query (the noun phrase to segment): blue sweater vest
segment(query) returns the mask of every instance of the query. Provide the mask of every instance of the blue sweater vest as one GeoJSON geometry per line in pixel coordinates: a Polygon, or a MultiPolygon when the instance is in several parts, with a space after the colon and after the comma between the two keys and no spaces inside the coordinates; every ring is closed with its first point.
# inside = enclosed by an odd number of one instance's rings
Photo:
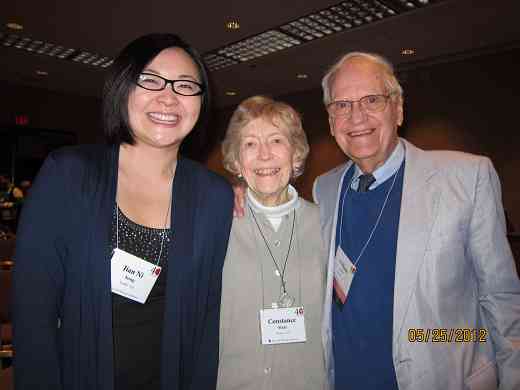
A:
{"type": "MultiPolygon", "coordinates": [[[[334,301],[332,312],[333,334],[333,347],[335,363],[335,385],[337,390],[349,389],[378,390],[398,390],[392,355],[393,303],[396,253],[404,167],[404,161],[397,173],[395,184],[391,192],[379,223],[368,246],[357,264],[357,269],[345,304],[342,308],[334,301]]],[[[351,190],[343,197],[354,171],[353,166],[345,176],[342,186],[335,245],[339,245],[341,218],[343,223],[341,235],[341,248],[354,263],[365,244],[376,221],[388,192],[392,185],[394,175],[373,190],[363,193],[351,190]],[[341,209],[344,199],[343,216],[341,209]]]]}

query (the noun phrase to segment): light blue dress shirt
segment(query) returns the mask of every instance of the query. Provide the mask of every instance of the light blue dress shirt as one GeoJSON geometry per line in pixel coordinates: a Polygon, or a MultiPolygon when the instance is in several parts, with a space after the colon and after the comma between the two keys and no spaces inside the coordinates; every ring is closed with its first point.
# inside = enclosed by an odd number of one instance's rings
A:
{"type": "MultiPolygon", "coordinates": [[[[369,190],[373,190],[383,183],[397,172],[405,158],[405,151],[404,146],[401,140],[400,140],[390,156],[383,165],[376,169],[372,174],[376,180],[370,185],[369,190]]],[[[359,178],[363,173],[360,168],[356,164],[354,174],[350,188],[353,190],[357,191],[359,184],[359,178]]]]}

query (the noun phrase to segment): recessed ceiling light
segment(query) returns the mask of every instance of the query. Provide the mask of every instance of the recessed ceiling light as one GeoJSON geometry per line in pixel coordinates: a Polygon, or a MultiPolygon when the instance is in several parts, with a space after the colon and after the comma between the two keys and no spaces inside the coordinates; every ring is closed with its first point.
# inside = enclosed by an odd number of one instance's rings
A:
{"type": "Polygon", "coordinates": [[[226,28],[230,30],[236,30],[240,28],[240,25],[238,20],[231,20],[226,22],[226,28]]]}
{"type": "Polygon", "coordinates": [[[402,49],[401,52],[402,55],[413,55],[415,54],[415,50],[413,49],[407,48],[409,49],[402,49]]]}
{"type": "Polygon", "coordinates": [[[227,91],[224,93],[228,96],[233,96],[237,95],[237,92],[235,91],[227,91]]]}
{"type": "Polygon", "coordinates": [[[299,79],[307,79],[308,77],[308,75],[303,73],[300,73],[295,76],[299,79]]]}
{"type": "Polygon", "coordinates": [[[6,27],[12,30],[16,30],[19,31],[24,29],[23,25],[13,22],[11,22],[6,24],[6,27]]]}
{"type": "Polygon", "coordinates": [[[49,73],[46,71],[40,70],[36,70],[36,72],[35,73],[40,76],[47,76],[49,73]]]}

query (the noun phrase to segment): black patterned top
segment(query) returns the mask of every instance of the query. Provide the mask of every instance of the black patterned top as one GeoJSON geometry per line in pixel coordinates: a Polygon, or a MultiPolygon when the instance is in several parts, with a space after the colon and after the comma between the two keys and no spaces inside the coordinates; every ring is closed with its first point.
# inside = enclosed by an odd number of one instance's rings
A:
{"type": "Polygon", "coordinates": [[[111,250],[116,247],[152,263],[156,264],[160,253],[159,265],[163,268],[147,299],[146,303],[142,304],[116,294],[112,294],[114,357],[114,370],[115,390],[146,389],[150,390],[160,389],[160,371],[163,316],[166,293],[167,259],[169,244],[171,240],[171,229],[160,229],[143,226],[135,223],[129,219],[117,207],[118,217],[114,209],[111,232],[111,250]],[[119,223],[119,241],[118,246],[116,230],[117,218],[119,223]],[[164,242],[161,254],[161,244],[164,236],[164,242]]]}

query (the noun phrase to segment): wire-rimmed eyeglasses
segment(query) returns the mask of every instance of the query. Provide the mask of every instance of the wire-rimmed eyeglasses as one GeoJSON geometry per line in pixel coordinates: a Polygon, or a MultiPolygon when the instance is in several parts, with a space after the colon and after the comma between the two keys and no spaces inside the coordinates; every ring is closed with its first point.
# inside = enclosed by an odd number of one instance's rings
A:
{"type": "Polygon", "coordinates": [[[384,94],[377,94],[373,95],[369,95],[365,96],[357,100],[339,100],[332,102],[327,105],[327,111],[331,117],[345,116],[349,117],[352,115],[352,111],[354,103],[359,103],[361,108],[367,112],[372,113],[376,113],[382,111],[386,108],[387,103],[392,94],[382,95],[384,94]]]}
{"type": "Polygon", "coordinates": [[[153,91],[160,91],[165,89],[168,84],[171,84],[172,90],[177,94],[185,96],[194,96],[204,94],[204,85],[195,81],[183,79],[177,80],[170,80],[155,74],[142,72],[139,75],[135,84],[145,89],[153,91]]]}

